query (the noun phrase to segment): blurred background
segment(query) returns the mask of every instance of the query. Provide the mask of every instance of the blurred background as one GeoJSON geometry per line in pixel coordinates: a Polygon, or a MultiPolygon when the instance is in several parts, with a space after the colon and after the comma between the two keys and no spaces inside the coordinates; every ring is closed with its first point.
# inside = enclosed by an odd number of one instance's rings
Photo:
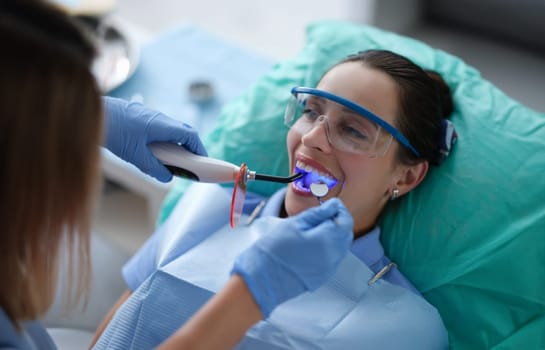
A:
{"type": "MultiPolygon", "coordinates": [[[[305,28],[308,23],[321,19],[341,19],[368,24],[416,38],[459,57],[479,70],[484,77],[492,82],[507,94],[529,107],[545,113],[545,95],[543,91],[545,80],[545,1],[539,0],[319,0],[279,0],[267,2],[240,0],[221,1],[215,0],[186,1],[180,0],[102,0],[66,0],[61,2],[74,14],[102,18],[114,18],[120,33],[130,39],[131,53],[136,63],[139,50],[152,43],[166,31],[184,24],[192,24],[219,37],[229,43],[246,49],[273,62],[293,57],[303,48],[305,37],[305,28]]],[[[95,219],[95,232],[109,237],[130,253],[134,252],[153,230],[159,205],[170,186],[136,174],[134,170],[107,158],[104,168],[106,181],[95,219]]]]}

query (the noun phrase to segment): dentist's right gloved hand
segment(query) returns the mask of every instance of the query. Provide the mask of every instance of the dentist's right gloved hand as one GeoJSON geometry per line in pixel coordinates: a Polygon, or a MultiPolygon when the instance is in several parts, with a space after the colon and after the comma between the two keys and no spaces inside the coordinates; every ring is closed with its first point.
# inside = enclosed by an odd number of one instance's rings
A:
{"type": "Polygon", "coordinates": [[[159,161],[148,147],[151,142],[169,142],[181,145],[192,152],[201,155],[208,155],[195,129],[185,123],[169,117],[161,112],[148,108],[137,102],[130,102],[122,99],[104,96],[103,100],[105,112],[106,131],[105,146],[118,157],[133,164],[145,173],[150,175],[163,182],[169,182],[172,178],[172,173],[159,161]]]}
{"type": "Polygon", "coordinates": [[[353,217],[339,199],[333,198],[316,207],[307,210],[295,216],[282,220],[281,224],[269,227],[267,232],[251,246],[237,257],[231,273],[239,274],[244,280],[265,318],[269,315],[276,306],[307,291],[312,291],[318,288],[328,280],[334,273],[342,260],[348,252],[353,238],[353,217]]]}

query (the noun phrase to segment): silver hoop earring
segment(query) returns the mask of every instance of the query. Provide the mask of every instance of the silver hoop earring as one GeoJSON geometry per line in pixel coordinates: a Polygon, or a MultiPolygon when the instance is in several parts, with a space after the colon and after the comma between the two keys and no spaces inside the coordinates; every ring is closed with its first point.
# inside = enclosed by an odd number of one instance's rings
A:
{"type": "Polygon", "coordinates": [[[392,201],[398,198],[399,194],[399,189],[395,188],[397,189],[393,189],[391,195],[390,200],[392,201]]]}

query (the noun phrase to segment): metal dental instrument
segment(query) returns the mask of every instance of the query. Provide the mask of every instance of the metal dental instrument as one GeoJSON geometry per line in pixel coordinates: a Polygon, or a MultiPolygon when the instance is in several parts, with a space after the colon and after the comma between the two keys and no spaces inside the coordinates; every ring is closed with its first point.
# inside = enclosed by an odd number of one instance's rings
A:
{"type": "Polygon", "coordinates": [[[320,182],[321,183],[314,183],[310,184],[310,190],[313,195],[317,198],[320,204],[324,203],[323,202],[322,197],[326,196],[329,191],[328,185],[324,183],[320,182]]]}
{"type": "Polygon", "coordinates": [[[368,281],[368,285],[370,286],[375,283],[375,282],[381,278],[393,268],[397,267],[397,266],[394,262],[390,262],[390,263],[386,265],[379,271],[368,281]]]}
{"type": "Polygon", "coordinates": [[[246,167],[239,166],[225,161],[197,155],[190,152],[184,148],[172,143],[160,143],[153,143],[148,146],[153,153],[174,175],[189,179],[194,181],[210,183],[224,183],[235,182],[240,171],[243,169],[245,173],[242,178],[243,183],[254,180],[257,180],[282,183],[290,183],[300,178],[304,174],[297,174],[287,177],[282,177],[255,173],[246,167]]]}
{"type": "MultiPolygon", "coordinates": [[[[322,182],[318,182],[316,183],[311,183],[310,186],[310,190],[312,194],[316,197],[320,204],[321,205],[324,201],[321,199],[326,196],[329,191],[329,189],[328,185],[322,182]]],[[[336,218],[332,219],[337,225],[339,224],[336,218]]]]}
{"type": "Polygon", "coordinates": [[[247,226],[251,224],[254,221],[266,204],[266,200],[262,200],[251,213],[246,222],[246,224],[247,226]]]}

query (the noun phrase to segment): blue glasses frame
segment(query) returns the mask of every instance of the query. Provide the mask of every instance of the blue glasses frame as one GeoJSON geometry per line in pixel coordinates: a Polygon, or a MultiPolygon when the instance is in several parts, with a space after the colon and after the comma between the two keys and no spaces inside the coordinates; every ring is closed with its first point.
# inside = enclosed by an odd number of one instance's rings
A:
{"type": "Polygon", "coordinates": [[[419,152],[413,147],[405,136],[393,126],[365,108],[349,100],[328,92],[314,88],[302,87],[293,87],[291,91],[292,95],[296,96],[297,93],[304,93],[326,98],[351,109],[355,111],[364,117],[376,123],[388,132],[401,144],[412,152],[418,157],[420,156],[419,152]]]}

